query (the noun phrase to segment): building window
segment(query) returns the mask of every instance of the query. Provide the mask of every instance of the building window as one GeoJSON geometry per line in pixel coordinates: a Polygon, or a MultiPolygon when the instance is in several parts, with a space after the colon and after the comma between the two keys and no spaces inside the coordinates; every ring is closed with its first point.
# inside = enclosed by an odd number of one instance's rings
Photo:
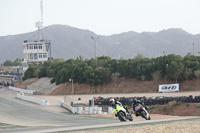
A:
{"type": "Polygon", "coordinates": [[[34,56],[31,52],[30,56],[30,60],[31,60],[35,57],[34,56]]]}
{"type": "Polygon", "coordinates": [[[47,58],[47,53],[39,53],[38,56],[38,58],[47,58]]]}
{"type": "Polygon", "coordinates": [[[47,58],[47,53],[43,53],[43,58],[47,58]]]}
{"type": "Polygon", "coordinates": [[[34,44],[34,49],[37,49],[37,44],[34,44]]]}
{"type": "Polygon", "coordinates": [[[42,55],[44,54],[40,53],[39,54],[39,58],[42,58],[42,55]]]}
{"type": "Polygon", "coordinates": [[[37,53],[34,53],[34,59],[37,59],[37,53]]]}
{"type": "Polygon", "coordinates": [[[29,48],[32,49],[33,49],[33,45],[29,45],[29,48]]]}
{"type": "Polygon", "coordinates": [[[42,49],[42,44],[39,44],[38,47],[38,49],[42,49]]]}

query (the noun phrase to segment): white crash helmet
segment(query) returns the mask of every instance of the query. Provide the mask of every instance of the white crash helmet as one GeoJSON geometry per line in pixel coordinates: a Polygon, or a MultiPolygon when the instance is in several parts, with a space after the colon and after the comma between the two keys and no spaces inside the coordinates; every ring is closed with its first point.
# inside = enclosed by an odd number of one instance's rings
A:
{"type": "Polygon", "coordinates": [[[114,104],[115,102],[114,98],[110,98],[109,101],[110,104],[114,104]]]}

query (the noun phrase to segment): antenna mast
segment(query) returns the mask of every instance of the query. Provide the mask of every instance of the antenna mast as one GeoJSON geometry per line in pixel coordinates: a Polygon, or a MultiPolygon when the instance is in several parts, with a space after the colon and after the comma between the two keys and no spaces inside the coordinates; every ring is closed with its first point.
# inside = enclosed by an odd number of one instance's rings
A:
{"type": "Polygon", "coordinates": [[[40,4],[41,12],[41,31],[42,37],[42,41],[44,41],[44,35],[43,22],[43,0],[41,0],[40,4]]]}

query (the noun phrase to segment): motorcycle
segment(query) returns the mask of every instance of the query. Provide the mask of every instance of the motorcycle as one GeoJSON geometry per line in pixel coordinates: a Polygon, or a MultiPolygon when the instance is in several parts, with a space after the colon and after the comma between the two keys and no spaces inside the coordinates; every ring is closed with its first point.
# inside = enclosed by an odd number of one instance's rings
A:
{"type": "Polygon", "coordinates": [[[119,106],[117,103],[113,109],[113,111],[116,117],[117,117],[121,120],[119,121],[127,121],[125,120],[133,121],[133,118],[131,113],[127,112],[127,111],[124,107],[120,106],[119,106]]]}
{"type": "MultiPolygon", "coordinates": [[[[135,107],[132,105],[132,107],[135,108],[135,114],[136,113],[142,117],[147,120],[151,120],[151,118],[149,112],[145,107],[140,104],[139,104],[135,107]]],[[[134,109],[133,109],[133,110],[134,110],[134,109]]]]}

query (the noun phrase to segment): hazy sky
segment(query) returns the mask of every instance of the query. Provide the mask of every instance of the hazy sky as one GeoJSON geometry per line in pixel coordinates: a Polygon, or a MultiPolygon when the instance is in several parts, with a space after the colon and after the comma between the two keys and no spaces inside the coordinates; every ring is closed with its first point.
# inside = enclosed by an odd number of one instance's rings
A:
{"type": "MultiPolygon", "coordinates": [[[[69,25],[70,26],[82,29],[87,29],[92,31],[100,35],[107,35],[116,34],[129,31],[143,32],[144,31],[157,32],[164,29],[175,28],[181,28],[186,31],[192,34],[196,34],[200,33],[200,0],[43,0],[43,18],[45,27],[50,25],[57,24],[69,25]]],[[[37,30],[35,26],[35,22],[40,21],[41,17],[40,10],[40,0],[0,0],[0,36],[10,35],[23,33],[30,32],[37,30]]]]}

